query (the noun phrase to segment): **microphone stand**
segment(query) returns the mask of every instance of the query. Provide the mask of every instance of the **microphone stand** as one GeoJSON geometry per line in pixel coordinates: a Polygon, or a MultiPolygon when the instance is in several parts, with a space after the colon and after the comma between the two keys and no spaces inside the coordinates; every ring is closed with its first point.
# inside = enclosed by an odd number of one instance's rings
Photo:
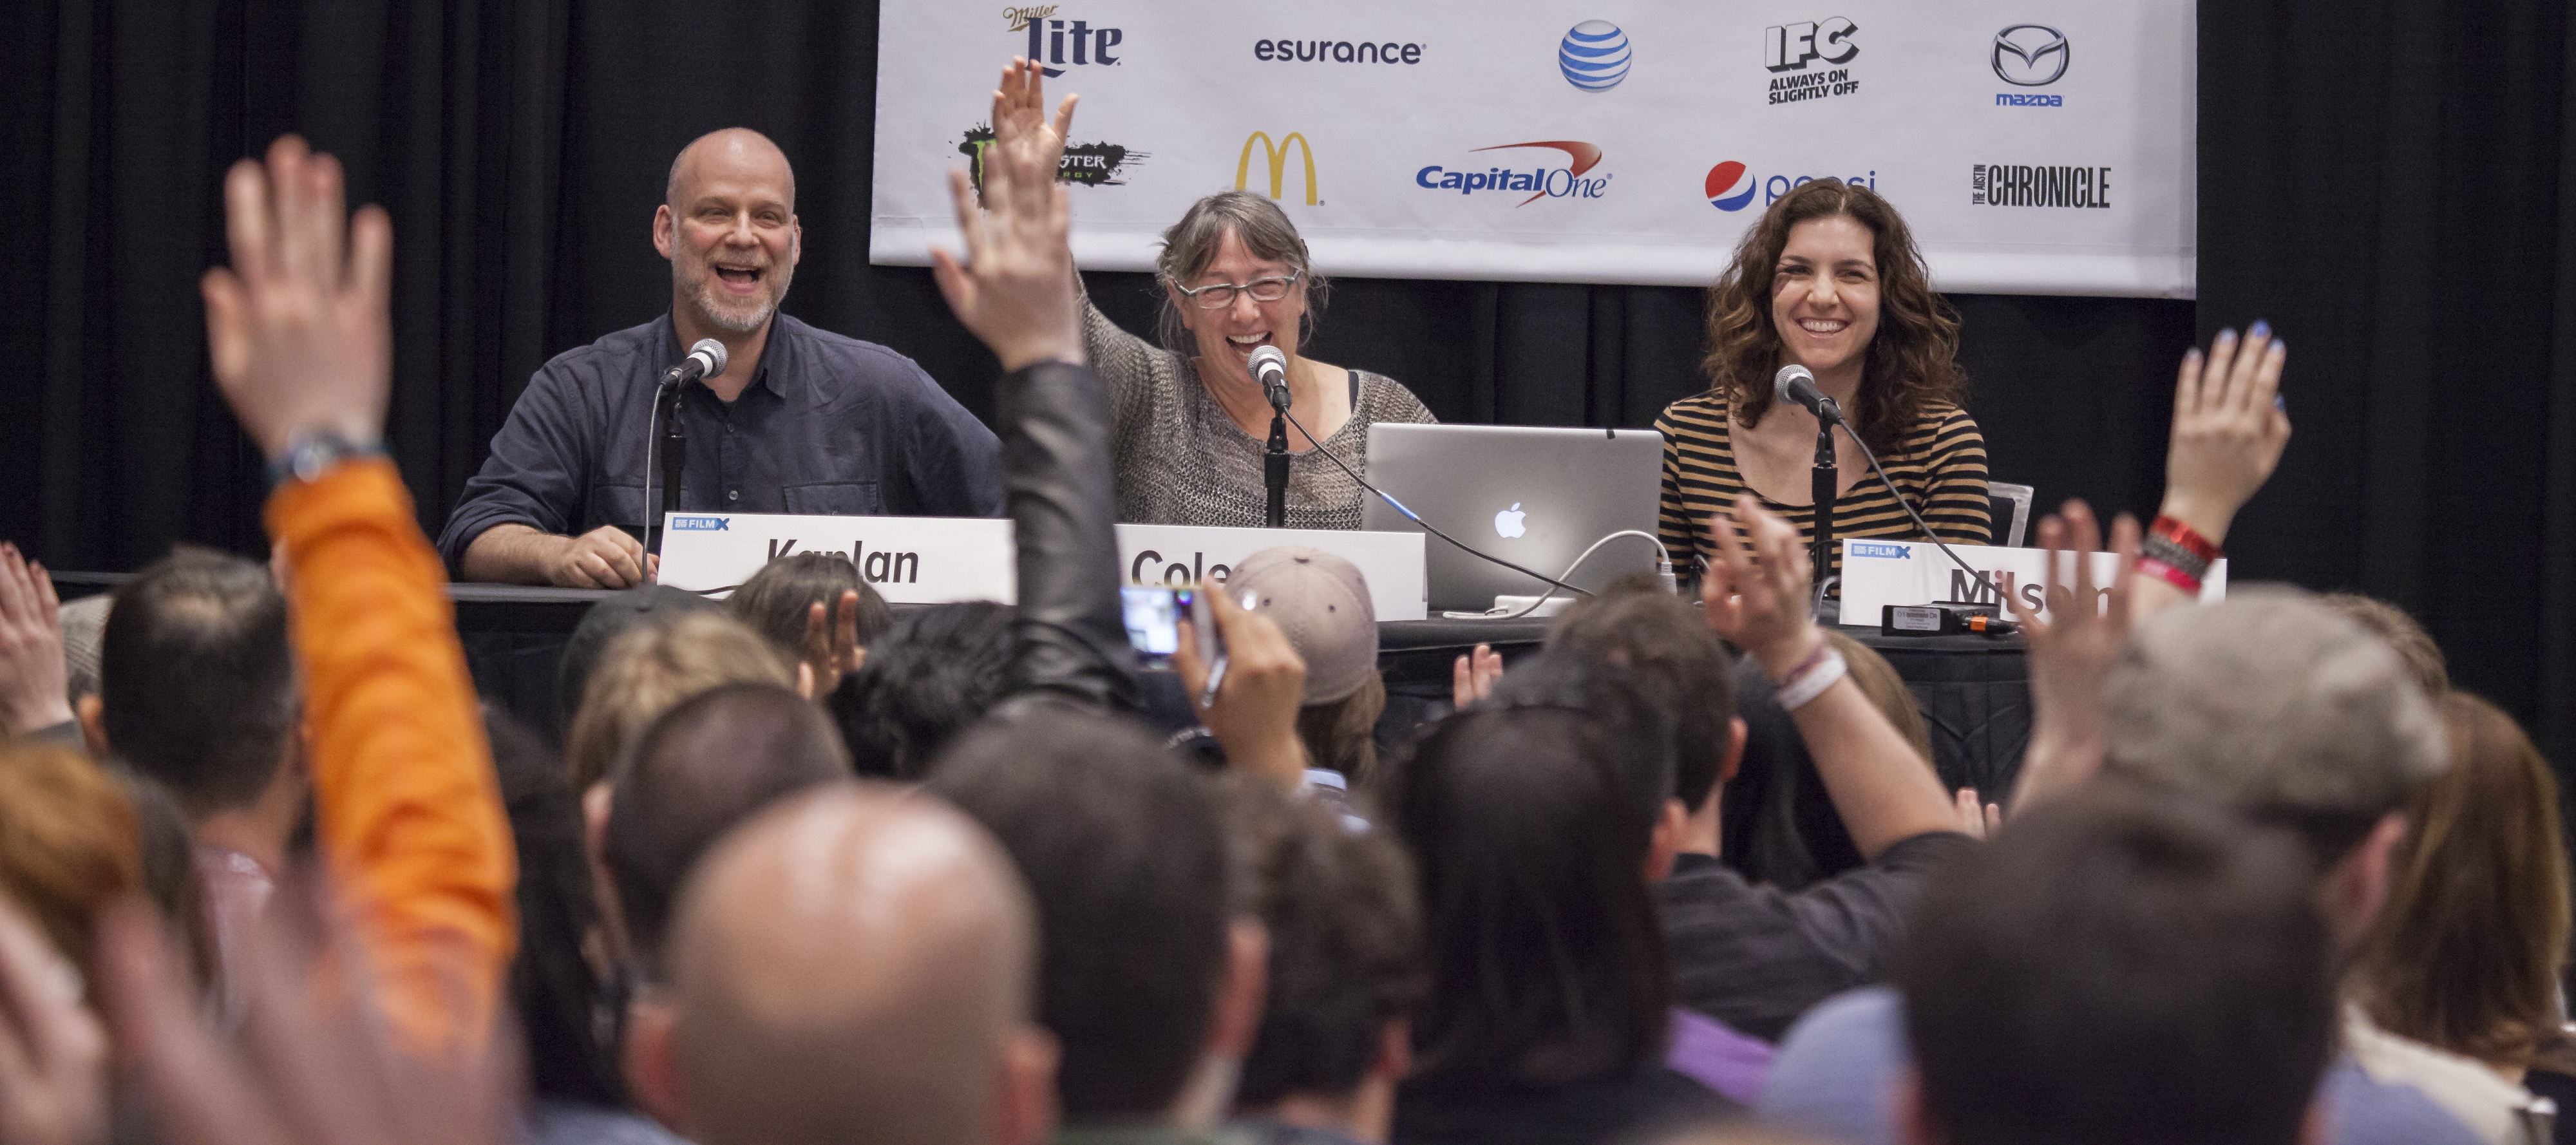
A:
{"type": "Polygon", "coordinates": [[[1811,556],[1814,599],[1811,603],[1819,608],[1829,584],[1833,539],[1833,518],[1838,486],[1837,458],[1833,430],[1840,413],[1828,401],[1827,408],[1835,417],[1820,417],[1812,468],[1813,538],[1811,556]]]}
{"type": "MultiPolygon", "coordinates": [[[[647,527],[647,553],[658,554],[667,515],[680,510],[680,484],[685,462],[685,436],[679,409],[680,395],[685,388],[686,382],[662,387],[656,398],[659,419],[663,427],[661,463],[663,481],[661,515],[649,521],[647,527]]],[[[646,510],[650,514],[653,508],[647,505],[646,510]]]]}
{"type": "Polygon", "coordinates": [[[1290,463],[1284,405],[1273,398],[1274,413],[1270,424],[1264,460],[1264,475],[1266,491],[1266,527],[1285,528],[1286,497],[1290,463]]]}

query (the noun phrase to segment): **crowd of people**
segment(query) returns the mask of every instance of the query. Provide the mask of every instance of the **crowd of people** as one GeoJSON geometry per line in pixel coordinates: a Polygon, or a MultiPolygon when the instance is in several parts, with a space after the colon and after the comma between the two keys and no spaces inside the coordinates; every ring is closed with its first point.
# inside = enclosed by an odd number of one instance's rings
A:
{"type": "MultiPolygon", "coordinates": [[[[1743,495],[1690,527],[1708,563],[1693,600],[1642,577],[1578,601],[1529,658],[1461,657],[1452,713],[1385,735],[1372,610],[1355,570],[1311,549],[1257,555],[1208,603],[1229,657],[1221,674],[1183,639],[1172,690],[1147,686],[1120,620],[1121,404],[1198,367],[1110,332],[1079,292],[1056,148],[1033,75],[1015,66],[996,95],[996,140],[954,189],[966,250],[934,268],[947,303],[1003,364],[990,496],[1016,523],[1018,601],[893,611],[836,557],[779,560],[722,604],[648,585],[603,600],[566,649],[564,745],[476,702],[434,549],[378,442],[391,380],[389,219],[344,208],[339,166],[290,136],[226,179],[230,260],[203,283],[215,377],[244,428],[281,467],[267,508],[271,561],[185,550],[138,573],[99,611],[64,607],[40,563],[0,551],[0,1145],[117,1141],[657,1143],[1709,1142],[2521,1145],[2562,1139],[2554,1099],[2576,1093],[2560,980],[2571,936],[2568,872],[2553,774],[2509,715],[2451,687],[2438,650],[2404,614],[2372,600],[2241,585],[2222,603],[2194,602],[2200,569],[2285,448],[2281,345],[2260,324],[2182,359],[2163,512],[2149,529],[2070,503],[2038,529],[2054,568],[2046,616],[2016,604],[2029,652],[2036,729],[2011,792],[1949,790],[1900,679],[1810,615],[1811,570],[1795,523],[1743,495]],[[1791,873],[1742,860],[1743,784],[1792,765],[1812,765],[1855,860],[1791,873]]],[[[1175,255],[1186,275],[1265,253],[1257,222],[1218,216],[1175,255]]],[[[698,286],[725,307],[795,260],[791,221],[780,256],[698,286]]],[[[1863,431],[1898,435],[1947,399],[1935,384],[1863,431]]],[[[462,559],[550,561],[529,533],[462,559]]],[[[1175,316],[1192,335],[1247,313],[1210,306],[1175,316]]]]}

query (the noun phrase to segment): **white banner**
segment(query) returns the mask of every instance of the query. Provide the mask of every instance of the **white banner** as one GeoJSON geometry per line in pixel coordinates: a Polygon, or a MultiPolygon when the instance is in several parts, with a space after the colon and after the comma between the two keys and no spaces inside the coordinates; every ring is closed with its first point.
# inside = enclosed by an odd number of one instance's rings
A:
{"type": "Polygon", "coordinates": [[[1062,173],[1074,185],[1076,258],[1088,270],[1150,270],[1159,235],[1199,196],[1234,187],[1269,193],[1301,228],[1321,272],[1338,275],[1695,285],[1711,283],[1764,206],[1802,181],[1830,175],[1873,187],[1903,211],[1943,290],[1970,292],[2192,297],[2195,283],[2195,14],[2191,0],[1769,0],[1727,5],[1656,0],[1485,3],[1310,0],[1285,8],[1236,0],[1085,0],[1018,7],[887,0],[881,6],[870,258],[881,263],[924,265],[933,246],[959,249],[945,171],[970,165],[986,139],[994,79],[1013,55],[1036,56],[1048,71],[1048,96],[1083,95],[1062,173]]]}
{"type": "MultiPolygon", "coordinates": [[[[2062,563],[2053,582],[2049,580],[2046,549],[1951,545],[1950,550],[1982,576],[1973,580],[1930,542],[1845,539],[1842,543],[1842,624],[1875,626],[1881,623],[1883,606],[1919,606],[1942,600],[1995,605],[2003,618],[2012,618],[2010,599],[2018,599],[2045,620],[2053,618],[2044,598],[2046,584],[2072,588],[2074,570],[2071,561],[2062,563]]],[[[2224,600],[2228,561],[2216,561],[2203,579],[2202,603],[2224,600]]],[[[2107,590],[2119,562],[2115,554],[2087,554],[2099,592],[2107,590]]]]}

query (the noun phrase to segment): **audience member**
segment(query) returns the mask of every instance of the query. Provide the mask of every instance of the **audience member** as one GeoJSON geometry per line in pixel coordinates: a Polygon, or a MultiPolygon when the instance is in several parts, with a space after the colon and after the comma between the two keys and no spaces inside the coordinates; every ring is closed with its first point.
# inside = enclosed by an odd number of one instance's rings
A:
{"type": "Polygon", "coordinates": [[[298,724],[300,715],[286,604],[266,566],[226,554],[191,548],[154,563],[120,588],[102,642],[100,695],[82,704],[82,721],[94,753],[119,760],[172,793],[186,814],[211,925],[217,1012],[228,1020],[239,1017],[243,987],[233,969],[285,866],[289,845],[308,813],[310,788],[298,724]]]}
{"type": "Polygon", "coordinates": [[[1031,1018],[1038,936],[1028,893],[989,834],[939,800],[885,786],[835,782],[763,813],[710,852],[682,896],[673,939],[677,1028],[669,1065],[685,1108],[679,1124],[704,1145],[790,1145],[882,1142],[891,1145],[1039,1145],[1054,1121],[1055,1042],[1031,1018]]]}
{"type": "Polygon", "coordinates": [[[1384,683],[1377,669],[1378,629],[1372,601],[1362,573],[1346,559],[1303,546],[1283,546],[1258,552],[1235,565],[1222,590],[1266,614],[1282,629],[1305,667],[1305,688],[1297,719],[1298,735],[1313,763],[1308,781],[1348,790],[1370,785],[1376,765],[1375,727],[1387,701],[1384,683]]]}
{"type": "Polygon", "coordinates": [[[557,730],[568,734],[569,726],[609,643],[638,628],[666,626],[689,614],[720,611],[724,606],[697,594],[665,586],[647,584],[616,592],[591,604],[567,641],[558,669],[557,701],[560,708],[557,730]]]}
{"type": "Polygon", "coordinates": [[[573,717],[566,741],[566,765],[576,790],[585,791],[611,776],[612,766],[645,726],[680,702],[727,683],[755,683],[791,688],[796,678],[765,641],[733,619],[717,613],[692,613],[666,623],[644,625],[617,637],[604,648],[573,717]]]}
{"type": "Polygon", "coordinates": [[[1877,652],[1846,633],[1838,630],[1828,630],[1825,635],[1849,666],[1849,674],[1864,696],[1898,732],[1919,759],[1929,766],[1933,761],[1929,732],[1918,703],[1903,679],[1886,659],[1877,652]]]}
{"type": "Polygon", "coordinates": [[[37,735],[67,744],[72,738],[73,714],[68,697],[67,668],[59,601],[49,575],[40,563],[29,562],[13,543],[0,542],[0,738],[37,735]]]}
{"type": "Polygon", "coordinates": [[[1210,781],[1169,754],[1135,724],[1061,706],[971,731],[938,763],[927,786],[984,825],[1009,853],[1035,899],[1039,924],[1038,1014],[1063,1045],[1057,1087],[1067,1128],[1095,1142],[1204,1141],[1232,1105],[1236,1081],[1255,1040],[1265,988],[1265,937],[1258,919],[1229,916],[1229,860],[1210,781]]]}
{"type": "Polygon", "coordinates": [[[957,734],[986,715],[1010,694],[1009,668],[1014,655],[1012,607],[985,601],[917,608],[896,616],[887,631],[869,645],[868,656],[842,687],[829,694],[828,704],[862,775],[916,782],[957,734]]]}
{"type": "Polygon", "coordinates": [[[2395,605],[2358,593],[2340,592],[2319,595],[2319,603],[2381,638],[2398,653],[2427,695],[2437,697],[2451,689],[2445,657],[2436,643],[2416,619],[2395,605]]]}
{"type": "MultiPolygon", "coordinates": [[[[2410,831],[2391,858],[2386,904],[2361,952],[2351,991],[2374,1025],[2397,1039],[2356,1028],[2350,1048],[2365,1069],[2409,1078],[2488,1142],[2543,1142],[2549,1139],[2530,1092],[2520,1084],[2529,1072],[2566,1076],[2570,1056],[2558,976],[2570,953],[2570,891],[2557,785],[2548,765],[2510,716],[2482,698],[2446,691],[2436,701],[2446,728],[2450,767],[2409,804],[2410,831]]],[[[2408,656],[2409,668],[2421,678],[2423,662],[2408,656]]]]}
{"type": "Polygon", "coordinates": [[[2106,784],[2030,813],[1935,877],[1926,888],[1899,976],[1916,1082],[1904,1089],[1905,1138],[1915,1145],[2218,1145],[2295,1145],[2314,1139],[2317,1088],[2335,1038],[2335,957],[2302,858],[2292,842],[2179,792],[2106,784]]]}
{"type": "Polygon", "coordinates": [[[851,774],[848,754],[823,715],[799,696],[773,684],[739,683],[718,686],[678,704],[642,731],[614,773],[598,860],[611,890],[605,914],[630,978],[623,1052],[628,1086],[643,1107],[677,1130],[682,1124],[682,1100],[655,1065],[666,1056],[674,1013],[668,991],[667,939],[680,890],[699,860],[725,833],[786,796],[851,774]]]}
{"type": "Polygon", "coordinates": [[[813,674],[812,691],[818,697],[831,695],[846,674],[857,671],[864,660],[866,646],[892,625],[892,609],[844,555],[825,552],[804,552],[773,559],[751,577],[725,601],[728,612],[764,637],[791,664],[802,664],[813,674]]]}
{"type": "Polygon", "coordinates": [[[103,592],[62,603],[59,609],[66,673],[66,696],[76,708],[81,697],[98,693],[101,687],[100,668],[104,627],[112,605],[113,594],[103,592]]]}
{"type": "Polygon", "coordinates": [[[92,947],[93,921],[99,909],[114,897],[142,890],[141,846],[136,809],[124,784],[73,750],[51,745],[23,745],[0,751],[0,894],[25,912],[62,958],[74,965],[87,964],[92,947]]]}
{"type": "Polygon", "coordinates": [[[1235,1114],[1276,1145],[1383,1145],[1391,1130],[1396,1088],[1410,1067],[1409,1013],[1423,989],[1423,943],[1412,869],[1401,847],[1381,831],[1352,829],[1334,808],[1262,783],[1235,783],[1225,790],[1226,831],[1238,852],[1237,890],[1269,934],[1268,987],[1259,1028],[1237,1089],[1235,1114]]]}

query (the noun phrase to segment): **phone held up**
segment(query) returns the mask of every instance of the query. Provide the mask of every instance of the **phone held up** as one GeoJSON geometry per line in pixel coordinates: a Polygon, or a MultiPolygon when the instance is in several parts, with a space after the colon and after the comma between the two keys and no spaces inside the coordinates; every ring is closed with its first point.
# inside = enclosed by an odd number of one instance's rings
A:
{"type": "Polygon", "coordinates": [[[1140,667],[1150,670],[1170,670],[1180,645],[1180,622],[1186,617],[1193,633],[1196,653],[1201,664],[1209,666],[1211,692],[1224,669],[1225,651],[1222,639],[1210,612],[1207,593],[1196,587],[1128,586],[1121,588],[1124,624],[1140,667]]]}

